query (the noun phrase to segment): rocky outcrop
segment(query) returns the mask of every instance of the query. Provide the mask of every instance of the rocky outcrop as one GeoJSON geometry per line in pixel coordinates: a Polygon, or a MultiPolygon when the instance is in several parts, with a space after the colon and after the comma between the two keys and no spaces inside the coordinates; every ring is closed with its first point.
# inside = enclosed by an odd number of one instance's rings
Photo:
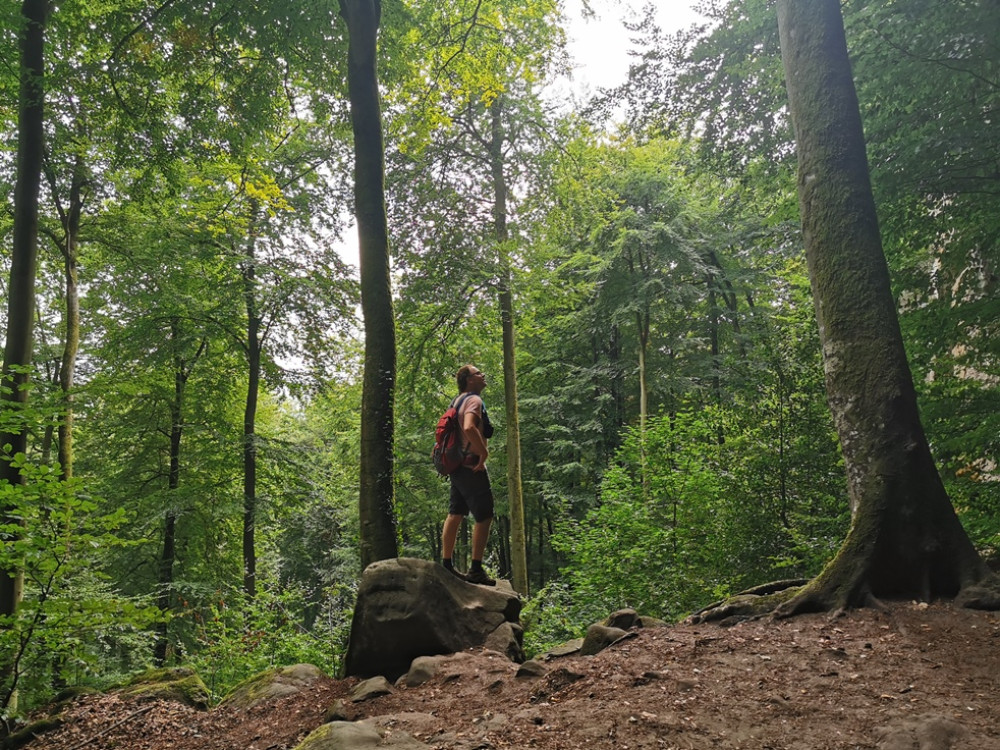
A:
{"type": "Polygon", "coordinates": [[[661,619],[640,615],[636,610],[629,608],[618,610],[607,617],[602,624],[605,626],[628,630],[632,628],[642,628],[665,627],[669,624],[661,619]]]}
{"type": "Polygon", "coordinates": [[[392,685],[382,676],[381,675],[364,680],[353,688],[350,694],[351,701],[356,703],[366,701],[380,696],[392,694],[394,691],[392,685]]]}
{"type": "Polygon", "coordinates": [[[393,681],[407,672],[416,657],[456,653],[467,649],[487,646],[517,663],[524,660],[521,642],[523,632],[519,619],[522,601],[506,581],[498,581],[496,588],[469,584],[452,575],[441,566],[424,560],[409,558],[396,558],[373,563],[363,573],[354,614],[346,660],[346,673],[350,676],[367,677],[382,675],[393,681]]]}
{"type": "Polygon", "coordinates": [[[615,627],[610,627],[599,623],[596,623],[589,626],[579,653],[585,656],[595,655],[614,643],[628,636],[628,631],[615,627]]]}
{"type": "MultiPolygon", "coordinates": [[[[534,660],[544,664],[556,658],[577,655],[592,656],[623,639],[634,636],[639,629],[666,627],[667,623],[658,619],[638,614],[636,610],[628,608],[615,611],[601,622],[592,624],[587,630],[585,638],[572,640],[535,655],[534,660]]],[[[524,675],[529,676],[530,672],[525,670],[524,675]]]]}
{"type": "Polygon", "coordinates": [[[180,667],[151,670],[137,675],[116,691],[125,697],[169,700],[181,703],[202,710],[207,710],[210,700],[210,693],[202,680],[191,668],[180,667]]]}
{"type": "Polygon", "coordinates": [[[328,678],[319,668],[309,664],[299,664],[278,669],[268,670],[240,684],[225,697],[220,705],[230,707],[245,709],[298,692],[309,687],[319,681],[328,678]]]}
{"type": "Polygon", "coordinates": [[[409,688],[420,686],[432,679],[437,678],[446,683],[471,672],[484,681],[484,689],[495,683],[498,678],[503,679],[517,672],[517,665],[504,657],[504,655],[484,649],[477,652],[462,652],[449,655],[426,657],[419,657],[413,661],[407,673],[397,681],[397,685],[402,685],[409,688]]]}
{"type": "Polygon", "coordinates": [[[429,750],[430,746],[416,740],[406,733],[382,730],[368,723],[331,722],[323,725],[306,737],[296,750],[382,750],[429,750]]]}

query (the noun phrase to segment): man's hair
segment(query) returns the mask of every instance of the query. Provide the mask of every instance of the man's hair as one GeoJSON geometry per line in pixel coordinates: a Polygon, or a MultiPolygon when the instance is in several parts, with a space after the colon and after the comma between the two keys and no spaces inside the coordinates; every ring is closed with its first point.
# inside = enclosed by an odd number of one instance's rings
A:
{"type": "Polygon", "coordinates": [[[466,364],[459,369],[456,375],[456,379],[459,390],[462,394],[466,391],[468,380],[470,373],[474,366],[470,364],[466,364]]]}

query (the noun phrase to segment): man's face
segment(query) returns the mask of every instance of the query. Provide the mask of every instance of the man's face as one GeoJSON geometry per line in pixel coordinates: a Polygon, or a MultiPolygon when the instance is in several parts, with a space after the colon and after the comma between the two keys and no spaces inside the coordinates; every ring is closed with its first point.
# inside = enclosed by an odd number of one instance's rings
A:
{"type": "Polygon", "coordinates": [[[469,390],[480,390],[486,386],[486,379],[484,373],[476,368],[474,368],[469,371],[468,378],[469,390]]]}

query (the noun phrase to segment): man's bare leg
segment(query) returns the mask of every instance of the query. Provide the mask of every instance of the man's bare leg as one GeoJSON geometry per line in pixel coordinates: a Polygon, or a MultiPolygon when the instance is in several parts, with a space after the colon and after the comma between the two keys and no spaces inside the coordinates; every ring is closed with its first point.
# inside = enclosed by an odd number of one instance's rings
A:
{"type": "Polygon", "coordinates": [[[449,560],[452,559],[458,535],[464,516],[455,514],[449,514],[444,522],[442,534],[442,557],[449,560]]]}
{"type": "Polygon", "coordinates": [[[474,524],[472,535],[472,559],[482,562],[484,557],[492,522],[491,518],[474,524]]]}

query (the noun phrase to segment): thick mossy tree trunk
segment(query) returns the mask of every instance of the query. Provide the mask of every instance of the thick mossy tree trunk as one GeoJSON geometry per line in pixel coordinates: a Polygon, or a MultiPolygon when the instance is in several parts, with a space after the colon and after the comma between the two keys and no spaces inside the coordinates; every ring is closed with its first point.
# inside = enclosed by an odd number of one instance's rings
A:
{"type": "Polygon", "coordinates": [[[394,399],[396,372],[396,348],[390,273],[384,177],[384,148],[377,74],[377,32],[380,24],[381,4],[378,0],[340,0],[341,14],[346,21],[349,35],[348,64],[348,82],[355,155],[355,210],[359,234],[359,253],[362,309],[365,333],[365,354],[361,422],[361,457],[359,505],[362,565],[398,556],[393,481],[394,421],[394,399]]]}
{"type": "Polygon", "coordinates": [[[905,353],[880,236],[868,169],[862,125],[848,56],[839,0],[778,0],[778,15],[782,54],[798,154],[798,189],[803,233],[823,355],[827,394],[845,458],[853,523],[843,547],[825,570],[779,610],[779,614],[859,606],[876,597],[951,597],[986,574],[985,567],[958,520],[936,468],[919,417],[915,391],[905,353]]]}

